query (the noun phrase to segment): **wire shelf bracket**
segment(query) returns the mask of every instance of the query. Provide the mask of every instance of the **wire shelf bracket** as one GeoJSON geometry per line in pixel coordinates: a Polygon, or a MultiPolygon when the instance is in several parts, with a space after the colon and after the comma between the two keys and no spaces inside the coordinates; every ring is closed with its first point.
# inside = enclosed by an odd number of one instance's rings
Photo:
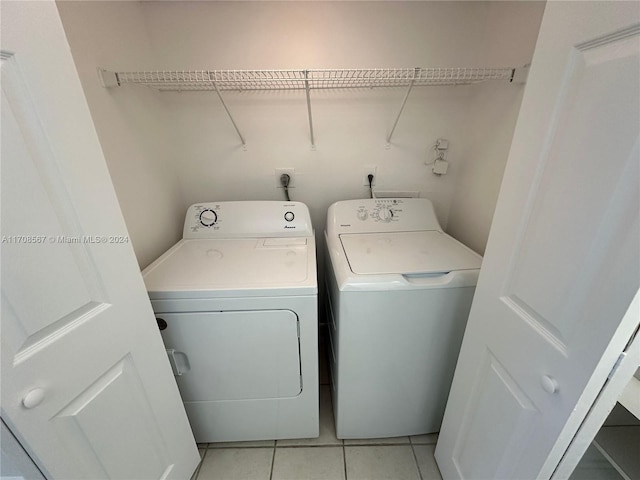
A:
{"type": "Polygon", "coordinates": [[[213,82],[214,87],[217,94],[221,103],[227,114],[236,132],[242,143],[243,147],[246,147],[246,142],[237,125],[223,98],[221,93],[218,87],[216,82],[213,82]]]}
{"type": "Polygon", "coordinates": [[[315,144],[313,128],[312,115],[310,96],[310,88],[309,81],[308,77],[309,71],[304,71],[305,79],[305,87],[307,106],[309,123],[310,135],[311,148],[315,151],[315,144]]]}
{"type": "Polygon", "coordinates": [[[246,148],[246,142],[224,100],[222,92],[229,91],[303,90],[306,96],[311,148],[315,150],[315,143],[311,104],[311,91],[321,89],[340,89],[406,87],[405,94],[393,124],[386,138],[386,147],[388,148],[409,96],[413,88],[419,86],[444,86],[467,85],[494,80],[504,80],[515,83],[525,83],[529,65],[523,67],[513,68],[420,68],[332,69],[300,70],[214,70],[114,72],[98,68],[99,77],[103,87],[112,88],[130,84],[143,85],[161,91],[215,91],[242,143],[246,148]]]}
{"type": "Polygon", "coordinates": [[[414,78],[412,78],[408,86],[395,120],[391,129],[386,139],[386,147],[389,148],[390,144],[391,138],[395,130],[401,115],[403,111],[410,93],[413,87],[415,82],[415,78],[419,73],[420,68],[416,68],[414,78]]]}

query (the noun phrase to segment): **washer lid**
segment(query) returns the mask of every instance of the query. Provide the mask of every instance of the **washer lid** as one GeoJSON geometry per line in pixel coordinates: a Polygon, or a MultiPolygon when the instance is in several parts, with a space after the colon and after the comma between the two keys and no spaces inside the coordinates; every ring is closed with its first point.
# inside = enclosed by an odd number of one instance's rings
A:
{"type": "Polygon", "coordinates": [[[216,297],[240,295],[253,295],[272,294],[287,295],[298,294],[302,290],[317,291],[315,271],[315,249],[312,237],[289,237],[280,239],[272,238],[230,239],[198,239],[182,240],[142,272],[147,289],[151,298],[163,298],[188,296],[203,297],[216,297]]]}
{"type": "Polygon", "coordinates": [[[357,274],[439,274],[459,270],[480,269],[482,258],[470,249],[451,237],[439,231],[426,231],[355,234],[341,234],[340,238],[349,264],[352,271],[357,274]]]}

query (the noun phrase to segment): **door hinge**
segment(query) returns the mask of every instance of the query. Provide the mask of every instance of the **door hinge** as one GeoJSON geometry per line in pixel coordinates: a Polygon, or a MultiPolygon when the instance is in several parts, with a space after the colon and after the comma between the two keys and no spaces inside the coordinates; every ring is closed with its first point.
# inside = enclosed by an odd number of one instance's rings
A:
{"type": "Polygon", "coordinates": [[[612,378],[614,374],[617,370],[623,359],[627,356],[627,352],[622,352],[619,356],[611,370],[607,378],[610,379],[612,378]]]}
{"type": "Polygon", "coordinates": [[[627,353],[636,336],[640,333],[640,325],[638,325],[631,336],[629,340],[625,346],[624,351],[620,354],[608,376],[607,379],[611,379],[618,368],[622,361],[627,355],[627,353]]]}

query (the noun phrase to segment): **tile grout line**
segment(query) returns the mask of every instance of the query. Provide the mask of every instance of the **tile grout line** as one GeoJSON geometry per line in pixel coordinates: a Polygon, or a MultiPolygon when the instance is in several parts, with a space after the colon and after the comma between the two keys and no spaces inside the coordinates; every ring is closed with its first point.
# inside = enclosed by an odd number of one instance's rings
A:
{"type": "Polygon", "coordinates": [[[272,455],[270,473],[269,480],[272,480],[273,476],[273,472],[274,468],[276,451],[277,445],[277,440],[274,444],[273,449],[273,453],[272,455]]]}
{"type": "MultiPolygon", "coordinates": [[[[211,447],[208,449],[212,450],[235,449],[255,449],[274,448],[275,446],[275,440],[273,445],[230,445],[211,447]]],[[[285,447],[280,447],[283,448],[285,447]]]]}
{"type": "Polygon", "coordinates": [[[347,475],[346,455],[346,448],[343,440],[342,448],[343,452],[343,460],[344,476],[345,480],[348,480],[347,475]]]}
{"type": "Polygon", "coordinates": [[[206,448],[197,467],[192,476],[192,480],[197,480],[202,466],[203,464],[208,451],[208,448],[206,448]]]}
{"type": "Polygon", "coordinates": [[[419,476],[419,480],[424,480],[417,457],[417,455],[414,448],[414,444],[410,436],[409,438],[410,444],[414,460],[419,476]]]}
{"type": "MultiPolygon", "coordinates": [[[[343,445],[343,443],[338,443],[334,444],[313,444],[287,445],[283,445],[278,448],[288,449],[309,448],[326,448],[339,447],[343,445]]],[[[252,448],[256,448],[254,447],[249,447],[252,448]]]]}

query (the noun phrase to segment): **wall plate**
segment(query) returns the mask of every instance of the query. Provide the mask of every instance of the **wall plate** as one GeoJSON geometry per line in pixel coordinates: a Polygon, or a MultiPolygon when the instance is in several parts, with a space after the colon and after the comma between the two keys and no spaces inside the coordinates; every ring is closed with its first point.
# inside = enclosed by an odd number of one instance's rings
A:
{"type": "Polygon", "coordinates": [[[280,178],[282,174],[287,174],[290,176],[290,180],[288,188],[295,188],[295,168],[275,168],[275,184],[276,188],[283,188],[281,183],[280,178]]]}
{"type": "Polygon", "coordinates": [[[377,178],[376,177],[376,173],[377,169],[375,165],[366,165],[362,167],[362,185],[369,187],[369,182],[368,177],[369,173],[374,175],[372,186],[375,186],[377,178]]]}

